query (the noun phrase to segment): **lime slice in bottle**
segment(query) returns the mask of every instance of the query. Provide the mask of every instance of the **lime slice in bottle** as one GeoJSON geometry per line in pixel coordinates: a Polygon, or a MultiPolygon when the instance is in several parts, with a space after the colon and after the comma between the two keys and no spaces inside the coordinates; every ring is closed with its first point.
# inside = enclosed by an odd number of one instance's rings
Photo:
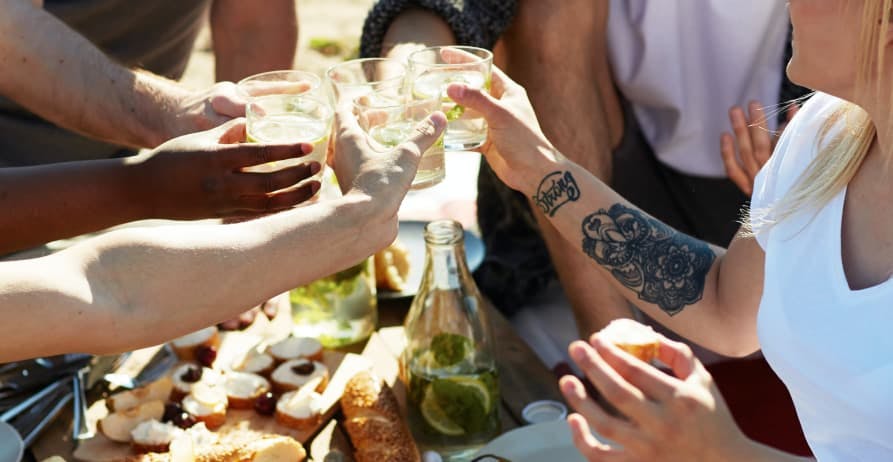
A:
{"type": "Polygon", "coordinates": [[[477,401],[481,403],[483,409],[488,413],[492,408],[493,403],[489,392],[485,384],[480,380],[469,377],[456,376],[442,379],[443,380],[448,380],[460,386],[461,393],[468,395],[474,396],[477,401]]]}
{"type": "Polygon", "coordinates": [[[439,433],[450,436],[457,436],[462,435],[466,432],[462,427],[449,418],[440,405],[437,397],[433,390],[433,387],[430,386],[426,389],[424,397],[419,407],[421,413],[426,422],[439,433]]]}

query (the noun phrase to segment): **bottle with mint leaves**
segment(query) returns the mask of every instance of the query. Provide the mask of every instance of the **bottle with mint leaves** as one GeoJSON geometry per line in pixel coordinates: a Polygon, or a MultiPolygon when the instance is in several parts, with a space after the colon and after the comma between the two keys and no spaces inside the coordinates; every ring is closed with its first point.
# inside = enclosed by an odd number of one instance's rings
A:
{"type": "Polygon", "coordinates": [[[425,229],[426,261],[422,283],[405,322],[407,345],[401,357],[401,376],[406,380],[409,424],[421,449],[438,451],[447,461],[464,460],[499,433],[500,427],[498,411],[500,404],[497,370],[492,345],[492,336],[483,305],[483,300],[468,270],[463,245],[463,229],[459,223],[451,220],[429,222],[425,229]]]}

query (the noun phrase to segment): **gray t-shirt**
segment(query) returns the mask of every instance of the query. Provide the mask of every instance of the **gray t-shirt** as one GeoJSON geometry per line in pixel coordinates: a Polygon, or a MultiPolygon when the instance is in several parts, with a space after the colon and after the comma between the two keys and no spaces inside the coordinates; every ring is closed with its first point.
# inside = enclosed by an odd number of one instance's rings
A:
{"type": "MultiPolygon", "coordinates": [[[[210,0],[45,0],[45,9],[89,40],[115,60],[129,67],[137,67],[174,79],[180,78],[185,69],[210,0]]],[[[0,97],[0,167],[33,165],[66,161],[106,158],[128,154],[128,149],[91,139],[58,127],[29,112],[8,99],[0,97]]]]}

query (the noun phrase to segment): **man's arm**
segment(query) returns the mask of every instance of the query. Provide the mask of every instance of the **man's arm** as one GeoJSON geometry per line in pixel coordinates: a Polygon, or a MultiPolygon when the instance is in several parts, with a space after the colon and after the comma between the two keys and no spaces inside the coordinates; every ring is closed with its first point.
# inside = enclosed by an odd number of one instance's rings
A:
{"type": "Polygon", "coordinates": [[[174,82],[146,72],[130,70],[114,62],[90,42],[30,0],[0,0],[0,34],[3,38],[0,42],[0,94],[15,101],[36,114],[60,126],[92,137],[119,144],[138,147],[153,147],[174,136],[210,128],[244,112],[241,106],[233,103],[234,90],[229,85],[198,92],[188,91],[174,82]],[[226,117],[218,116],[217,112],[224,113],[226,117]]]}
{"type": "MultiPolygon", "coordinates": [[[[56,254],[33,260],[0,262],[0,313],[5,321],[0,324],[0,362],[77,351],[96,353],[116,352],[156,344],[231,317],[275,295],[355,264],[394,240],[397,232],[397,211],[417,169],[420,155],[438,139],[447,123],[443,113],[435,113],[416,127],[413,137],[388,153],[377,152],[350,112],[342,111],[337,115],[338,151],[333,165],[344,190],[343,198],[323,201],[251,221],[228,225],[197,224],[185,226],[119,230],[84,242],[56,254]]],[[[262,155],[257,160],[270,161],[262,155]]]]}
{"type": "Polygon", "coordinates": [[[293,67],[298,41],[298,24],[295,0],[266,0],[261,3],[242,0],[214,0],[211,8],[210,21],[216,64],[215,72],[217,81],[238,81],[245,77],[266,71],[290,69],[293,67]]]}
{"type": "MultiPolygon", "coordinates": [[[[527,90],[530,100],[540,118],[543,131],[561,152],[569,153],[572,160],[606,183],[610,183],[613,146],[619,142],[623,130],[621,113],[608,63],[605,29],[609,2],[594,2],[590,0],[520,0],[516,17],[502,38],[507,73],[527,90]],[[563,34],[543,34],[543,30],[571,30],[576,38],[569,41],[563,34]]],[[[631,315],[627,302],[598,269],[589,264],[577,246],[563,238],[535,204],[530,204],[562,286],[572,305],[579,329],[583,337],[602,328],[613,319],[631,315]]]]}
{"type": "Polygon", "coordinates": [[[28,248],[54,240],[100,230],[115,225],[146,218],[193,219],[266,214],[294,206],[312,195],[309,183],[297,188],[292,187],[314,173],[310,164],[264,173],[240,172],[241,168],[263,163],[258,159],[281,160],[298,158],[303,155],[299,146],[274,146],[258,144],[234,144],[244,139],[244,122],[234,121],[210,131],[197,133],[175,139],[148,153],[126,158],[59,163],[38,166],[0,169],[0,235],[0,254],[28,248]]]}
{"type": "Polygon", "coordinates": [[[232,317],[275,295],[352,265],[379,249],[394,231],[372,219],[373,203],[347,198],[336,201],[327,201],[253,221],[230,225],[196,225],[118,230],[53,255],[37,259],[0,263],[0,301],[5,321],[0,327],[4,347],[0,351],[0,362],[75,351],[107,353],[156,344],[232,317]],[[325,258],[315,258],[318,249],[335,249],[339,252],[327,252],[325,258]]]}

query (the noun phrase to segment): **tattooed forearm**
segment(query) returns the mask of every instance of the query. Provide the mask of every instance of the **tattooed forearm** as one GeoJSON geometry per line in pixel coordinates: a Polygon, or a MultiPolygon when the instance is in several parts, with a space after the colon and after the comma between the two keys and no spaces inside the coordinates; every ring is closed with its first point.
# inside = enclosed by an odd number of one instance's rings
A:
{"type": "Polygon", "coordinates": [[[570,172],[555,171],[545,176],[538,187],[536,195],[532,198],[534,202],[542,211],[546,215],[552,217],[558,209],[566,203],[576,201],[580,196],[580,192],[575,180],[570,172]]]}
{"type": "Polygon", "coordinates": [[[608,211],[602,209],[586,217],[582,224],[583,239],[582,246],[585,253],[611,272],[618,281],[638,294],[639,299],[658,305],[666,313],[673,315],[702,298],[706,277],[716,256],[706,243],[683,234],[637,210],[615,203],[608,211]]]}

